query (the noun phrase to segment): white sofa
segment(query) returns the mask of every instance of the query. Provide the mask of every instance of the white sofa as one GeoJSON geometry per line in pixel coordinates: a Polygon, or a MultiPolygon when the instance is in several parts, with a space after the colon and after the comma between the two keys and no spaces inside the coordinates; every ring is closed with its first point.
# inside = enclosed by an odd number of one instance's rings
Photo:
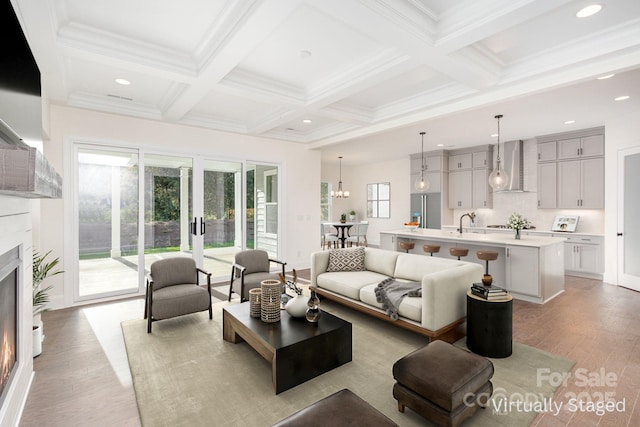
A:
{"type": "Polygon", "coordinates": [[[464,324],[466,317],[466,293],[474,282],[480,282],[484,271],[481,265],[463,261],[403,253],[367,247],[364,256],[364,271],[328,271],[330,251],[315,252],[311,256],[311,287],[320,295],[399,326],[419,333],[432,339],[441,339],[452,342],[464,335],[464,324]],[[399,320],[392,321],[376,300],[375,289],[380,282],[390,277],[403,281],[422,282],[422,297],[405,297],[398,308],[399,320]]]}

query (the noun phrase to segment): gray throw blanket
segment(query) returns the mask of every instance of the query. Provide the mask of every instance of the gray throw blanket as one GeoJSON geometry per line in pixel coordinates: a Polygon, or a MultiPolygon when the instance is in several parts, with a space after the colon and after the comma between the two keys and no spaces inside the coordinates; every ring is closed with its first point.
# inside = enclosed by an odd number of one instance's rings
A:
{"type": "Polygon", "coordinates": [[[377,302],[382,303],[385,310],[392,320],[398,320],[398,308],[400,304],[405,296],[414,297],[422,297],[422,288],[420,282],[403,282],[390,278],[384,280],[378,284],[375,290],[376,298],[377,302]]]}

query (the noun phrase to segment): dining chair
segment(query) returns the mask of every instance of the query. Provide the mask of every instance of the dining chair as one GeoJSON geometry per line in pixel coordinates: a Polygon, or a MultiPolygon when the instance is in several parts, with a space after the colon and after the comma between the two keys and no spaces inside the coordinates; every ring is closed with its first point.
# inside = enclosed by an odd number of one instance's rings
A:
{"type": "Polygon", "coordinates": [[[361,245],[368,246],[367,238],[366,237],[369,225],[368,221],[362,221],[359,223],[354,225],[351,229],[349,233],[349,238],[348,236],[347,241],[351,246],[355,243],[357,247],[361,245]]]}
{"type": "Polygon", "coordinates": [[[339,240],[336,229],[331,224],[325,223],[321,224],[322,249],[330,248],[332,246],[337,247],[339,240]]]}

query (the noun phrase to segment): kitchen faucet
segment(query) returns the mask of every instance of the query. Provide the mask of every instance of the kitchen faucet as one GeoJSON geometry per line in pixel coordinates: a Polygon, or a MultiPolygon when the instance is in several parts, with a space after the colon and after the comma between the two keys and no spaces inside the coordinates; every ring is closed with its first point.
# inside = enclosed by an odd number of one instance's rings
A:
{"type": "Polygon", "coordinates": [[[459,225],[459,233],[462,234],[462,219],[466,216],[468,216],[471,220],[472,223],[474,223],[475,216],[476,216],[474,212],[470,212],[470,213],[463,214],[460,218],[459,225]]]}

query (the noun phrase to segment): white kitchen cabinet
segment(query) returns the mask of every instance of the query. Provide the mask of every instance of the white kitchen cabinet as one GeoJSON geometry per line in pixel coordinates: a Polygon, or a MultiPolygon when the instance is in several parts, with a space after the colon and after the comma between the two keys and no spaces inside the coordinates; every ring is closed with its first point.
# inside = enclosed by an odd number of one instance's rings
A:
{"type": "Polygon", "coordinates": [[[473,168],[473,153],[466,153],[464,154],[458,154],[449,156],[449,171],[464,170],[473,168]]]}
{"type": "Polygon", "coordinates": [[[540,143],[537,145],[538,155],[538,162],[551,161],[556,161],[556,141],[550,141],[548,142],[540,143]]]}
{"type": "Polygon", "coordinates": [[[565,243],[565,274],[583,277],[601,279],[603,274],[603,237],[586,235],[572,235],[555,233],[553,237],[563,237],[567,239],[565,243]]]}
{"type": "Polygon", "coordinates": [[[478,152],[474,152],[473,155],[472,164],[474,169],[477,168],[488,168],[491,161],[488,157],[488,152],[486,151],[480,151],[478,152]]]}
{"type": "Polygon", "coordinates": [[[538,208],[551,208],[555,209],[557,204],[556,195],[557,197],[557,175],[556,162],[551,162],[547,163],[538,163],[537,168],[537,180],[538,208]]]}
{"type": "Polygon", "coordinates": [[[482,169],[473,169],[473,181],[472,204],[473,208],[492,208],[492,195],[491,188],[488,184],[488,177],[490,173],[489,169],[484,168],[482,169]]]}
{"type": "MultiPolygon", "coordinates": [[[[442,156],[430,156],[424,155],[424,161],[425,171],[432,172],[441,171],[442,156]]],[[[411,170],[411,174],[420,173],[422,166],[422,156],[413,155],[410,166],[411,170]]]]}
{"type": "Polygon", "coordinates": [[[506,246],[506,266],[507,288],[510,292],[529,296],[537,298],[541,296],[539,261],[539,249],[534,247],[516,246],[506,246]]]}
{"type": "Polygon", "coordinates": [[[592,159],[564,161],[557,163],[557,179],[558,183],[557,204],[557,208],[576,208],[599,209],[604,208],[604,158],[594,158],[592,159]]]}
{"type": "Polygon", "coordinates": [[[467,170],[465,171],[454,171],[449,173],[449,208],[453,209],[460,208],[473,208],[473,170],[467,170]]]}
{"type": "Polygon", "coordinates": [[[602,134],[562,140],[557,141],[557,151],[559,160],[566,159],[574,159],[586,157],[603,156],[604,154],[604,135],[602,134]]]}

